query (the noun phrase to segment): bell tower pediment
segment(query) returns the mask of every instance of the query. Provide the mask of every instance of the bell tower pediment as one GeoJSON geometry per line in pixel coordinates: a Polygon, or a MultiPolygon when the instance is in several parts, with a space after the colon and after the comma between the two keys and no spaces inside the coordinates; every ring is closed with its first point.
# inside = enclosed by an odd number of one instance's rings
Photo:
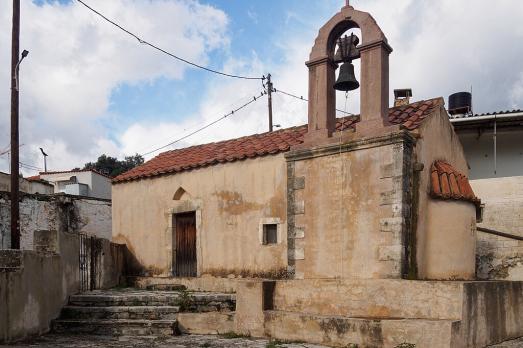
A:
{"type": "MultiPolygon", "coordinates": [[[[356,79],[347,81],[336,88],[350,90],[360,87],[360,122],[355,129],[363,131],[370,128],[383,128],[389,126],[388,118],[389,98],[389,55],[392,51],[384,34],[373,17],[369,13],[356,10],[351,6],[347,4],[320,29],[306,64],[309,70],[308,132],[305,136],[305,145],[315,145],[327,142],[335,130],[336,118],[336,95],[334,87],[336,80],[335,72],[342,59],[335,50],[337,43],[341,44],[340,38],[345,31],[356,28],[361,30],[361,44],[357,45],[359,40],[355,41],[356,52],[348,53],[347,60],[361,58],[361,74],[358,85],[356,79]]],[[[343,63],[342,67],[345,73],[354,76],[353,67],[343,63]]]]}

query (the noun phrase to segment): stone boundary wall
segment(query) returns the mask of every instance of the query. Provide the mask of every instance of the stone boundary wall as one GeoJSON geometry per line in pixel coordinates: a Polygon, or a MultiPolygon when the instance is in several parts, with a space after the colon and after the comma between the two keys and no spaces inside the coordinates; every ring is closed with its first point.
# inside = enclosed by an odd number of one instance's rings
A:
{"type": "MultiPolygon", "coordinates": [[[[52,246],[41,252],[26,250],[0,250],[0,344],[21,340],[35,335],[39,335],[49,331],[51,321],[59,316],[61,309],[67,302],[70,295],[78,293],[80,289],[79,262],[80,243],[78,234],[61,233],[57,237],[56,249],[52,246]]],[[[125,245],[114,244],[105,239],[101,239],[102,252],[98,261],[100,266],[97,275],[97,285],[101,288],[109,288],[119,285],[125,270],[125,245]]]]}
{"type": "MultiPolygon", "coordinates": [[[[52,231],[76,233],[81,233],[102,238],[111,239],[112,235],[111,229],[112,222],[111,201],[87,197],[58,194],[49,195],[27,194],[21,193],[20,208],[21,249],[28,250],[35,250],[35,234],[39,231],[52,231]]],[[[10,249],[10,192],[0,191],[0,249],[10,249]]]]}
{"type": "MultiPolygon", "coordinates": [[[[472,180],[471,185],[476,195],[481,199],[484,206],[482,223],[478,224],[479,226],[523,237],[523,176],[517,177],[493,178],[488,179],[472,180]]],[[[477,279],[518,280],[523,280],[523,241],[493,235],[478,231],[477,246],[477,279]]]]}

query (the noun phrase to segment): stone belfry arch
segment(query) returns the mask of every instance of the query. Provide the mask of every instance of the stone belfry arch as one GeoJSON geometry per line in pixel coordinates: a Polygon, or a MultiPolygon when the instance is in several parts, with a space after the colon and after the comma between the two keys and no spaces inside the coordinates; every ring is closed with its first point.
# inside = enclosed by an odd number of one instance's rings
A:
{"type": "Polygon", "coordinates": [[[335,130],[336,120],[336,96],[333,86],[335,82],[335,73],[337,66],[333,59],[337,40],[344,32],[353,28],[361,29],[362,43],[357,47],[361,55],[360,98],[360,121],[356,130],[378,129],[389,125],[388,120],[389,96],[389,56],[392,51],[384,34],[372,16],[368,13],[356,10],[347,1],[346,5],[321,28],[306,64],[309,70],[308,132],[305,137],[305,143],[316,144],[325,142],[335,130]]]}

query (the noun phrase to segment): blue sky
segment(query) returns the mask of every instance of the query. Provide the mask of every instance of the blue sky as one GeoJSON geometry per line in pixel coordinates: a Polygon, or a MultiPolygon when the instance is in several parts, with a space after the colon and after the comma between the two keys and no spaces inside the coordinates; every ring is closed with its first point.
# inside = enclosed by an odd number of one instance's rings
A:
{"type": "MultiPolygon", "coordinates": [[[[22,21],[21,48],[31,51],[21,70],[21,161],[42,168],[39,147],[44,147],[50,155],[48,163],[52,170],[69,169],[94,160],[103,153],[119,157],[146,151],[167,143],[221,116],[260,93],[261,83],[220,77],[188,66],[142,45],[102,20],[75,1],[22,1],[22,21]]],[[[523,107],[523,46],[513,44],[523,39],[523,1],[507,0],[492,6],[489,0],[436,1],[421,0],[352,0],[353,6],[371,13],[386,34],[392,47],[390,81],[391,89],[413,87],[415,100],[444,96],[474,87],[474,103],[477,113],[523,107]]],[[[259,76],[271,72],[276,88],[307,96],[307,70],[304,64],[319,28],[344,4],[344,0],[268,0],[264,1],[242,0],[83,0],[145,39],[180,56],[212,68],[238,74],[259,76]]],[[[267,100],[262,99],[235,115],[169,148],[191,145],[267,131],[267,100]]],[[[274,121],[284,127],[306,123],[307,104],[276,93],[274,100],[274,121]]],[[[0,128],[0,153],[9,143],[9,64],[3,64],[0,72],[0,128]]],[[[10,1],[1,1],[0,6],[0,61],[10,61],[10,1]]],[[[355,91],[349,98],[348,111],[358,113],[360,92],[355,91]]],[[[0,156],[0,171],[8,171],[7,155],[0,156]]],[[[343,99],[339,98],[338,107],[343,108],[343,99]]],[[[35,173],[26,169],[26,175],[35,173]]]]}

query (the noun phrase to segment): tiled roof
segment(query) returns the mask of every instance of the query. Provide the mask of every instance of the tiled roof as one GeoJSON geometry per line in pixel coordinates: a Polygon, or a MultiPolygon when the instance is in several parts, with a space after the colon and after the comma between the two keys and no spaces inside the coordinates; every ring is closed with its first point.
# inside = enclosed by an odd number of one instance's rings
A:
{"type": "Polygon", "coordinates": [[[431,167],[431,186],[430,193],[433,198],[448,200],[462,200],[471,202],[478,206],[480,204],[480,200],[475,195],[466,176],[455,169],[448,163],[444,161],[435,161],[431,167]]]}
{"type": "Polygon", "coordinates": [[[39,175],[34,175],[36,176],[31,176],[26,178],[26,180],[31,181],[40,181],[41,179],[39,175]]]}
{"type": "MultiPolygon", "coordinates": [[[[175,173],[225,162],[230,162],[289,151],[292,146],[303,143],[303,137],[307,130],[307,125],[295,127],[223,141],[169,151],[162,153],[140,166],[120,175],[113,179],[113,183],[129,181],[171,173],[175,173]]],[[[402,124],[406,129],[411,130],[418,128],[426,117],[443,104],[442,97],[428,100],[416,102],[408,105],[391,108],[389,112],[389,121],[394,124],[402,124]]],[[[341,130],[352,128],[359,120],[359,116],[348,116],[337,120],[336,129],[341,130]]]]}

